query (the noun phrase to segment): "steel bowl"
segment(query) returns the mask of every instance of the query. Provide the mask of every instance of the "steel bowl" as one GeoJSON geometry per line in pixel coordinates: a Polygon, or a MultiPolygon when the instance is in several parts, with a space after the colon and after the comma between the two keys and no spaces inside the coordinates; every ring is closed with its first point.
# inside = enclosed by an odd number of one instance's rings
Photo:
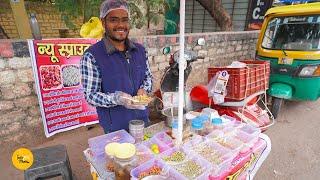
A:
{"type": "MultiPolygon", "coordinates": [[[[161,111],[162,113],[166,118],[166,119],[165,123],[167,127],[171,127],[171,125],[173,121],[174,120],[178,120],[178,107],[168,107],[170,108],[166,108],[161,111]]],[[[187,123],[186,122],[185,115],[183,118],[183,124],[187,123]]],[[[185,110],[184,109],[183,114],[185,114],[185,110]]]]}

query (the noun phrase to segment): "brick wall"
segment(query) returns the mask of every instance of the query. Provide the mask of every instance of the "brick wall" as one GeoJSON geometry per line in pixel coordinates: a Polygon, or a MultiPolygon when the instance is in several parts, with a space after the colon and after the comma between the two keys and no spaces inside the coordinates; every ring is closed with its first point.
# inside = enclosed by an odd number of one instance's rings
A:
{"type": "MultiPolygon", "coordinates": [[[[31,13],[35,13],[40,27],[41,33],[43,38],[55,38],[60,37],[59,28],[64,28],[66,27],[65,23],[61,20],[60,15],[56,9],[52,5],[48,3],[32,2],[26,1],[25,5],[28,16],[31,13]]],[[[12,12],[9,1],[4,2],[0,2],[0,7],[6,9],[6,10],[0,13],[0,24],[8,35],[10,39],[19,39],[19,35],[16,26],[14,22],[14,18],[12,12]]],[[[78,18],[73,21],[78,28],[79,29],[73,30],[67,30],[66,37],[80,37],[79,32],[83,20],[82,18],[78,18]]]]}
{"type": "Polygon", "coordinates": [[[6,33],[9,37],[10,38],[19,38],[19,36],[16,25],[14,23],[14,19],[10,5],[9,1],[1,1],[0,4],[1,9],[0,14],[0,24],[3,28],[6,33]]]}
{"type": "MultiPolygon", "coordinates": [[[[23,40],[16,41],[8,40],[0,40],[0,136],[1,142],[18,142],[22,139],[35,137],[40,138],[44,138],[44,133],[42,125],[37,97],[35,92],[33,74],[31,65],[31,61],[28,49],[27,42],[23,40]]],[[[225,65],[234,60],[239,60],[253,57],[255,52],[255,46],[258,34],[255,30],[250,32],[224,32],[196,34],[186,34],[186,47],[189,48],[195,43],[198,38],[203,37],[206,41],[206,45],[201,47],[199,46],[193,49],[200,55],[205,56],[205,59],[197,61],[193,65],[193,70],[188,80],[188,88],[196,84],[207,82],[207,68],[211,66],[225,65]]],[[[169,36],[150,36],[131,38],[135,41],[142,43],[147,48],[149,55],[149,61],[154,78],[154,90],[159,88],[160,79],[166,66],[168,66],[168,56],[162,55],[162,48],[169,45],[175,50],[178,50],[179,44],[179,38],[175,35],[169,36]]]]}
{"type": "MultiPolygon", "coordinates": [[[[66,28],[66,27],[65,23],[61,20],[60,14],[58,12],[51,4],[47,3],[41,3],[43,4],[41,8],[38,7],[40,3],[26,2],[26,9],[28,14],[32,13],[36,13],[36,16],[40,27],[41,33],[43,38],[53,38],[60,37],[59,30],[57,29],[62,28],[66,28]]],[[[73,23],[77,26],[78,29],[74,30],[67,30],[66,38],[67,37],[80,37],[79,33],[81,25],[82,25],[83,18],[76,18],[73,23]]]]}

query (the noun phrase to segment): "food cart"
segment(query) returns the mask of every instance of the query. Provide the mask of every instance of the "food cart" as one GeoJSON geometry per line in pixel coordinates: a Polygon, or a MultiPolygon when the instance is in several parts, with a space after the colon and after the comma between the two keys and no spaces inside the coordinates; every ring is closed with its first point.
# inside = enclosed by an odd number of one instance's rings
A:
{"type": "Polygon", "coordinates": [[[92,174],[94,179],[157,179],[209,179],[213,180],[228,179],[252,179],[272,149],[269,137],[262,133],[260,128],[235,120],[227,115],[220,119],[219,123],[214,122],[211,118],[204,119],[197,116],[191,121],[184,121],[185,116],[183,112],[184,98],[184,73],[183,69],[185,65],[184,54],[184,24],[185,0],[180,0],[180,35],[179,42],[180,46],[179,65],[179,100],[177,124],[171,128],[167,127],[164,122],[157,123],[144,129],[144,134],[148,134],[148,138],[141,142],[137,142],[130,134],[123,130],[118,131],[89,139],[89,148],[84,151],[84,155],[90,165],[92,174]],[[135,152],[130,158],[120,159],[114,152],[117,151],[126,151],[118,146],[111,154],[105,147],[112,143],[125,144],[125,143],[134,144],[135,148],[135,152]],[[205,122],[210,124],[204,126],[205,122]]]}
{"type": "Polygon", "coordinates": [[[259,131],[259,129],[247,124],[235,122],[230,122],[229,125],[225,125],[223,130],[214,130],[205,136],[195,135],[184,141],[181,146],[174,146],[174,140],[167,134],[170,130],[163,121],[145,129],[145,133],[149,134],[152,137],[148,140],[135,144],[137,149],[136,156],[127,161],[115,161],[114,166],[114,172],[108,170],[108,160],[104,152],[104,145],[114,141],[119,142],[133,142],[135,139],[123,130],[89,139],[89,148],[84,151],[84,155],[91,167],[91,172],[95,180],[96,179],[142,179],[141,174],[154,166],[161,167],[158,173],[166,179],[210,179],[214,180],[223,179],[252,179],[270,152],[271,150],[271,143],[269,137],[259,131]],[[184,164],[187,159],[198,164],[199,172],[192,174],[186,174],[185,170],[176,167],[180,164],[184,164]],[[158,154],[151,150],[153,144],[157,144],[160,150],[158,154]],[[177,152],[185,155],[177,160],[177,152]]]}

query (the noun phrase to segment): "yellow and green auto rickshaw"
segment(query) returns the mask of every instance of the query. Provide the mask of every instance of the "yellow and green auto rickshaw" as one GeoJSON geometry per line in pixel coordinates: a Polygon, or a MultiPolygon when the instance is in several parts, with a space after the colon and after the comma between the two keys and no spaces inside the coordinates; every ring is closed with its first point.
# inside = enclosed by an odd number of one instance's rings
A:
{"type": "Polygon", "coordinates": [[[301,4],[276,7],[270,9],[266,12],[265,17],[259,37],[257,45],[257,50],[256,57],[258,60],[269,61],[271,66],[270,82],[270,86],[268,93],[272,98],[271,111],[276,119],[284,100],[310,100],[314,101],[318,99],[320,95],[320,2],[315,3],[301,4]]]}

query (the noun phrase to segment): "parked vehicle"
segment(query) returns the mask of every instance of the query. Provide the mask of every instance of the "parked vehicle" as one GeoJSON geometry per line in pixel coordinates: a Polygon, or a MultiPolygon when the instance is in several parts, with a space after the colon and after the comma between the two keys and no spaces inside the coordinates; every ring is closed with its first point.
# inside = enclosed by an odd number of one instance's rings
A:
{"type": "Polygon", "coordinates": [[[271,66],[270,83],[270,87],[268,93],[272,98],[271,111],[276,119],[284,100],[297,100],[302,101],[309,100],[314,101],[318,99],[320,95],[320,3],[315,3],[301,4],[275,7],[268,10],[266,14],[258,40],[257,47],[256,60],[269,61],[271,66]]]}
{"type": "MultiPolygon", "coordinates": [[[[156,90],[154,94],[157,98],[154,104],[154,105],[158,111],[159,111],[166,107],[175,106],[177,107],[179,78],[179,50],[176,51],[171,54],[170,53],[171,49],[170,47],[165,47],[163,50],[163,54],[166,55],[170,54],[170,60],[168,66],[165,70],[160,82],[160,89],[156,90]]],[[[185,50],[185,54],[186,66],[184,72],[184,86],[192,70],[192,65],[191,67],[192,62],[199,60],[197,59],[202,59],[205,57],[200,57],[193,49],[196,45],[201,46],[205,45],[205,41],[203,38],[199,38],[196,44],[190,49],[192,50],[185,50]]]]}

